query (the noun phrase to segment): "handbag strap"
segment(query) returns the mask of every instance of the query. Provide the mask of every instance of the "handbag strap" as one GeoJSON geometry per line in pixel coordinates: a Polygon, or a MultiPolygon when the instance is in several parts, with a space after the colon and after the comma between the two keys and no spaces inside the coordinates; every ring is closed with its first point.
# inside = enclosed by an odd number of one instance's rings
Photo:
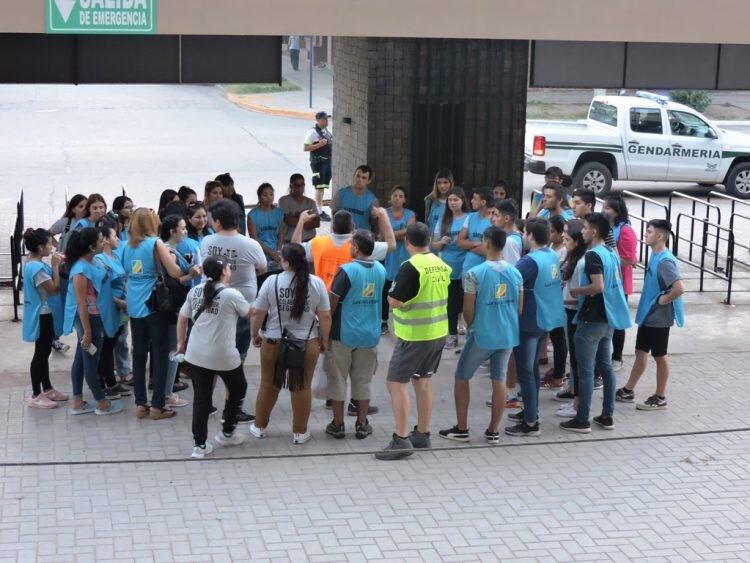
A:
{"type": "MultiPolygon", "coordinates": [[[[284,330],[283,325],[281,319],[281,314],[279,302],[278,291],[278,278],[280,274],[277,274],[274,282],[275,286],[275,295],[276,299],[277,311],[279,321],[280,329],[280,333],[283,338],[284,335],[284,330]]],[[[313,329],[315,324],[315,315],[313,315],[313,318],[306,340],[309,340],[313,329]]]]}
{"type": "Polygon", "coordinates": [[[193,319],[193,323],[196,323],[198,319],[201,315],[207,308],[217,297],[226,287],[222,287],[217,289],[211,301],[207,304],[204,302],[198,310],[193,319]]]}
{"type": "Polygon", "coordinates": [[[152,250],[153,259],[154,263],[154,267],[156,274],[157,278],[161,277],[163,278],[165,271],[163,266],[157,254],[157,247],[159,239],[157,239],[154,243],[152,250]]]}

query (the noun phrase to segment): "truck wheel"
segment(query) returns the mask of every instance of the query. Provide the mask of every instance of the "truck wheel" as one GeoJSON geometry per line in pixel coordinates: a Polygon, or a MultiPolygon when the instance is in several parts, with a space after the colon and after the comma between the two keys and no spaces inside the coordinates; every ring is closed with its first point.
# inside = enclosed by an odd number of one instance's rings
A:
{"type": "Polygon", "coordinates": [[[608,167],[601,163],[592,161],[582,164],[574,174],[572,183],[574,187],[592,190],[598,198],[605,196],[610,192],[612,184],[612,174],[608,167]]]}
{"type": "Polygon", "coordinates": [[[729,195],[742,199],[746,199],[750,198],[750,163],[746,162],[742,162],[734,166],[729,173],[726,184],[726,190],[729,195]]]}

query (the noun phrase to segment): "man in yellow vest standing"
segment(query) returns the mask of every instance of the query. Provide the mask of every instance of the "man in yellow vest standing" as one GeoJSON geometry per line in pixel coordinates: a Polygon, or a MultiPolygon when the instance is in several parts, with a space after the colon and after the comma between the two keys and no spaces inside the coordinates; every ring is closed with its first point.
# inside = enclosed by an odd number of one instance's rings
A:
{"type": "Polygon", "coordinates": [[[395,460],[407,457],[413,454],[414,449],[429,448],[431,444],[429,431],[434,399],[432,389],[431,378],[438,368],[448,332],[447,305],[451,268],[438,257],[430,252],[430,237],[427,226],[423,223],[414,223],[406,228],[405,243],[410,259],[401,265],[389,293],[388,300],[393,312],[393,323],[396,341],[387,376],[387,385],[391,398],[395,422],[395,431],[389,444],[374,456],[380,460],[395,460]],[[408,384],[410,380],[414,387],[418,414],[418,424],[410,434],[408,428],[409,406],[408,384]]]}

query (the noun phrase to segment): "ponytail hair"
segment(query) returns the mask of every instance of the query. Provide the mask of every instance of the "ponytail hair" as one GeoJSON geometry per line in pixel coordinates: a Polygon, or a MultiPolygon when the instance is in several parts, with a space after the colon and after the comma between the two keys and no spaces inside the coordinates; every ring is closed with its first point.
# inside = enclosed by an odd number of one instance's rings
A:
{"type": "Polygon", "coordinates": [[[70,236],[65,252],[66,256],[65,261],[70,267],[82,257],[92,251],[91,247],[96,245],[99,237],[99,230],[94,227],[88,227],[77,231],[73,231],[70,236]]]}
{"type": "Polygon", "coordinates": [[[215,285],[220,281],[224,268],[228,265],[228,261],[223,256],[210,256],[203,261],[202,266],[204,275],[208,278],[203,289],[203,301],[199,309],[202,311],[209,307],[216,294],[216,289],[215,285]]]}
{"type": "Polygon", "coordinates": [[[281,255],[284,260],[288,262],[294,274],[294,281],[293,302],[290,315],[293,320],[300,320],[304,312],[308,298],[310,271],[304,248],[300,243],[287,243],[282,249],[281,255]]]}
{"type": "Polygon", "coordinates": [[[23,239],[26,247],[30,252],[37,253],[47,244],[51,237],[50,231],[40,228],[35,229],[29,228],[23,233],[23,239]]]}

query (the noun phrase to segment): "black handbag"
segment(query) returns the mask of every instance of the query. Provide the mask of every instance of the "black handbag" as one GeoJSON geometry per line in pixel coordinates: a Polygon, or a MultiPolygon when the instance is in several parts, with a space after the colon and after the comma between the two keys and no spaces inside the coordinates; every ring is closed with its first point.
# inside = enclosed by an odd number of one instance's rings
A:
{"type": "Polygon", "coordinates": [[[177,314],[184,303],[190,288],[182,284],[179,279],[172,277],[167,273],[157,255],[156,251],[157,243],[154,243],[153,252],[154,267],[156,271],[156,280],[149,298],[148,305],[150,311],[160,313],[168,313],[177,314]]]}
{"type": "Polygon", "coordinates": [[[291,391],[298,391],[304,389],[305,385],[304,371],[307,344],[315,324],[314,317],[306,339],[298,338],[284,328],[282,324],[278,293],[278,274],[275,279],[275,290],[277,310],[281,332],[280,344],[275,366],[273,383],[276,388],[287,388],[291,391]]]}

